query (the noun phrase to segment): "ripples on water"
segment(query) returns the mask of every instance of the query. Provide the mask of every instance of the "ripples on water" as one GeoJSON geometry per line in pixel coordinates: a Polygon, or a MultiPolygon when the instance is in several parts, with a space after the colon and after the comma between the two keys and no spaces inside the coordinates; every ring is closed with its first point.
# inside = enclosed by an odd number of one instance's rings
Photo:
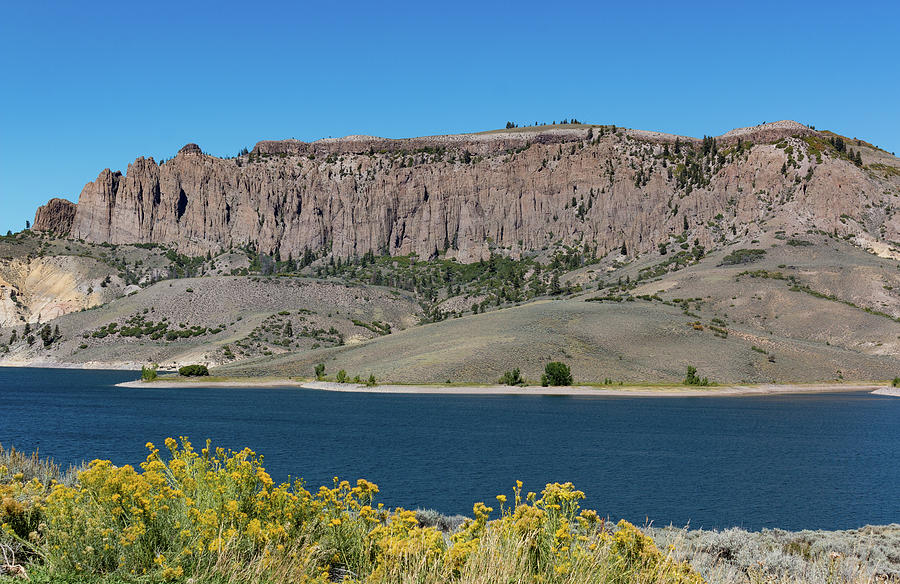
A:
{"type": "Polygon", "coordinates": [[[470,513],[473,501],[495,502],[494,495],[509,492],[516,479],[525,481],[525,489],[538,491],[549,481],[571,481],[589,496],[585,504],[614,519],[709,528],[727,526],[836,529],[900,521],[900,399],[859,393],[782,396],[679,398],[379,395],[268,388],[120,389],[112,384],[137,376],[132,372],[0,369],[0,444],[43,453],[65,464],[106,457],[119,464],[142,462],[147,440],[160,444],[168,436],[188,435],[199,448],[208,436],[218,445],[238,449],[247,445],[262,454],[275,481],[301,475],[313,489],[337,476],[353,480],[361,476],[379,484],[385,505],[434,508],[446,513],[470,513]]]}

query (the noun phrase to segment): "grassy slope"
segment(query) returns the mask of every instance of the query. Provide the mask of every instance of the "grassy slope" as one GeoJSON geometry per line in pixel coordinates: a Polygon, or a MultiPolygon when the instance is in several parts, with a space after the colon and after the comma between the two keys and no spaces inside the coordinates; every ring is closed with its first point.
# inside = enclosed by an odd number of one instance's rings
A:
{"type": "Polygon", "coordinates": [[[752,246],[768,250],[765,259],[742,266],[719,266],[726,250],[712,255],[700,264],[636,288],[635,294],[658,293],[662,299],[703,298],[687,305],[690,314],[684,314],[683,305],[668,305],[660,301],[584,302],[596,291],[561,300],[547,300],[417,327],[357,345],[248,361],[217,369],[224,375],[310,375],[316,362],[324,362],[330,374],[342,368],[353,374],[375,374],[378,379],[400,382],[496,381],[505,369],[519,367],[526,378],[537,380],[546,361],[559,359],[569,363],[577,380],[599,382],[606,378],[636,382],[680,380],[688,363],[696,365],[702,374],[720,382],[809,381],[892,378],[900,369],[897,321],[843,303],[791,290],[785,280],[737,277],[741,271],[762,269],[793,275],[813,290],[890,312],[900,310],[895,293],[884,288],[888,281],[900,290],[900,277],[895,262],[877,258],[843,242],[819,236],[805,236],[817,244],[793,247],[773,238],[752,246]],[[728,330],[727,339],[716,336],[709,326],[728,330]],[[691,326],[700,320],[703,331],[691,326]]]}

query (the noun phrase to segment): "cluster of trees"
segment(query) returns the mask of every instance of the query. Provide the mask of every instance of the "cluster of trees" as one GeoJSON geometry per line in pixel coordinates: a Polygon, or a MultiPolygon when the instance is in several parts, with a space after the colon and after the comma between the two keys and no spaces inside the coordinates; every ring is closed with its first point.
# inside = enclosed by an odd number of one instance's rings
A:
{"type": "Polygon", "coordinates": [[[838,136],[831,136],[829,141],[836,151],[847,156],[847,158],[858,166],[862,166],[862,162],[861,155],[859,150],[855,151],[852,149],[848,149],[846,144],[842,137],[838,136]]]}
{"type": "MultiPolygon", "coordinates": [[[[38,333],[45,348],[49,348],[54,343],[62,338],[58,324],[51,328],[49,324],[45,324],[38,333]]],[[[31,324],[26,322],[23,329],[21,337],[29,346],[34,344],[35,340],[31,326],[31,324]]],[[[14,328],[11,333],[7,344],[10,346],[18,342],[20,338],[16,329],[14,328]]]]}
{"type": "Polygon", "coordinates": [[[700,378],[697,374],[697,369],[693,366],[688,366],[685,379],[683,381],[684,385],[701,386],[708,386],[710,383],[707,377],[700,378]]]}
{"type": "MultiPolygon", "coordinates": [[[[546,364],[544,372],[541,377],[541,385],[545,387],[550,386],[568,386],[573,384],[573,378],[570,369],[567,365],[561,362],[555,361],[546,364]]],[[[519,369],[515,368],[504,373],[498,381],[499,384],[511,386],[522,386],[526,385],[526,380],[522,377],[519,369]]]]}
{"type": "MultiPolygon", "coordinates": [[[[578,119],[573,117],[572,119],[565,118],[558,122],[559,124],[564,125],[570,124],[577,125],[583,124],[578,119]]],[[[535,121],[533,124],[534,127],[540,126],[553,125],[557,125],[557,121],[553,120],[551,123],[535,121]]],[[[520,127],[519,125],[511,121],[506,121],[506,129],[511,129],[520,127]]]]}
{"type": "MultiPolygon", "coordinates": [[[[335,379],[337,383],[355,383],[357,384],[364,383],[366,387],[373,387],[377,385],[377,381],[373,373],[368,378],[364,380],[358,375],[352,378],[348,374],[343,368],[337,372],[335,379]]],[[[316,380],[321,381],[325,380],[325,366],[323,363],[319,363],[314,368],[316,380]]]]}
{"type": "Polygon", "coordinates": [[[194,364],[192,365],[188,365],[181,367],[178,371],[180,375],[188,377],[193,376],[208,376],[209,372],[206,365],[198,364],[194,364]]]}
{"type": "Polygon", "coordinates": [[[55,342],[61,338],[61,334],[59,330],[59,326],[57,324],[52,330],[49,324],[45,324],[43,328],[41,329],[40,334],[44,347],[48,348],[55,342]]]}

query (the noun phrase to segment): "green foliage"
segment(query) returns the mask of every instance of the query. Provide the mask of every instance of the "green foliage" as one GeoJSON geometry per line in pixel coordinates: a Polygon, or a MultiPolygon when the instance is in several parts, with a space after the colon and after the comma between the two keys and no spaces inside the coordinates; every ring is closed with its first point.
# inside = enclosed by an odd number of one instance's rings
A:
{"type": "Polygon", "coordinates": [[[315,366],[315,373],[316,379],[320,381],[324,379],[325,373],[325,365],[322,363],[320,363],[315,366]]]}
{"type": "Polygon", "coordinates": [[[142,381],[148,382],[157,379],[157,370],[156,366],[152,366],[148,367],[146,366],[142,366],[141,373],[141,377],[142,381]]]}
{"type": "Polygon", "coordinates": [[[683,382],[685,385],[700,386],[708,386],[710,381],[705,377],[701,379],[701,378],[697,376],[697,371],[696,367],[692,366],[688,366],[686,376],[683,382]]]}
{"type": "MultiPolygon", "coordinates": [[[[559,246],[552,255],[549,265],[545,266],[530,257],[515,259],[499,254],[493,254],[486,260],[464,264],[452,259],[423,260],[414,254],[403,256],[378,255],[369,251],[361,257],[344,260],[337,258],[310,270],[318,277],[339,277],[345,281],[403,289],[417,295],[425,312],[424,321],[437,321],[460,315],[462,311],[448,311],[441,304],[445,299],[455,297],[483,297],[480,301],[468,306],[474,313],[483,312],[487,306],[497,306],[524,301],[549,293],[568,293],[577,290],[577,286],[559,284],[559,276],[564,273],[597,262],[597,247],[589,245],[559,246]]],[[[382,335],[387,332],[386,324],[358,322],[354,323],[382,335]]],[[[447,251],[458,246],[454,240],[447,240],[443,248],[447,251]]]]}
{"type": "Polygon", "coordinates": [[[349,382],[349,378],[348,375],[345,370],[341,369],[342,370],[339,370],[336,376],[336,381],[339,383],[345,383],[349,382]]]}
{"type": "Polygon", "coordinates": [[[550,362],[545,367],[545,371],[541,379],[542,386],[567,386],[572,385],[573,379],[569,367],[565,364],[561,362],[550,362]]]}
{"type": "Polygon", "coordinates": [[[736,265],[754,262],[763,258],[766,254],[766,250],[756,249],[738,249],[725,256],[722,261],[722,265],[736,265]]]}
{"type": "Polygon", "coordinates": [[[895,377],[892,381],[892,387],[900,387],[900,377],[895,377]]]}
{"type": "Polygon", "coordinates": [[[502,385],[515,386],[525,386],[525,380],[521,377],[519,368],[516,368],[511,370],[506,371],[503,375],[499,380],[498,383],[502,385]]]}
{"type": "Polygon", "coordinates": [[[391,333],[391,325],[377,320],[373,321],[371,324],[355,319],[351,319],[352,323],[357,326],[367,329],[379,335],[387,335],[391,333]]]}
{"type": "Polygon", "coordinates": [[[206,365],[198,364],[194,364],[181,367],[178,371],[180,375],[189,377],[192,376],[208,376],[209,372],[206,365]]]}
{"type": "Polygon", "coordinates": [[[370,374],[370,375],[366,381],[365,385],[367,386],[365,387],[373,387],[377,385],[376,380],[374,374],[370,374]]]}
{"type": "Polygon", "coordinates": [[[61,338],[61,336],[58,325],[52,330],[49,325],[45,324],[42,328],[40,332],[40,336],[42,340],[44,348],[48,348],[55,342],[61,338]]]}
{"type": "Polygon", "coordinates": [[[128,337],[141,338],[146,336],[153,340],[159,340],[174,341],[178,339],[202,336],[221,332],[223,328],[216,328],[210,329],[204,326],[196,325],[189,326],[185,324],[176,329],[170,329],[171,324],[166,317],[157,322],[147,318],[141,314],[133,314],[121,327],[116,321],[101,326],[90,334],[91,337],[101,339],[111,335],[116,335],[121,338],[128,337]]]}

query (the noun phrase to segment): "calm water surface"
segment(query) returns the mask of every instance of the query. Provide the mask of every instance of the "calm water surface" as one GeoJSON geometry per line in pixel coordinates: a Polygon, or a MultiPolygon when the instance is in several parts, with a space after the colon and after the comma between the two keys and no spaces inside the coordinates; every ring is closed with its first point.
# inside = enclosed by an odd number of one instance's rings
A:
{"type": "Polygon", "coordinates": [[[586,505],[615,519],[710,528],[727,526],[836,529],[900,521],[900,399],[859,393],[789,396],[677,398],[385,395],[322,392],[292,388],[240,389],[121,389],[113,384],[136,378],[135,372],[79,371],[0,368],[0,444],[30,451],[36,449],[64,464],[105,457],[118,464],[142,462],[147,440],[161,445],[166,436],[188,435],[198,447],[209,437],[218,445],[237,449],[248,446],[264,455],[267,469],[277,481],[301,475],[311,487],[330,483],[333,476],[350,479],[367,478],[381,486],[381,501],[390,506],[431,507],[446,513],[470,513],[473,501],[493,502],[495,494],[508,493],[517,478],[525,481],[525,489],[538,491],[549,481],[571,481],[588,495],[586,505]]]}

